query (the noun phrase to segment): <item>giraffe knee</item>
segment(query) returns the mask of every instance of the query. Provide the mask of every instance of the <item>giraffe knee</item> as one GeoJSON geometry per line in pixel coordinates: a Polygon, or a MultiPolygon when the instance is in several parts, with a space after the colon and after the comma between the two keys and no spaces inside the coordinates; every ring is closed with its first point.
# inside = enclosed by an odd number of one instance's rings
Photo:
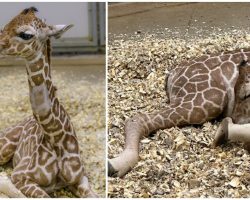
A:
{"type": "Polygon", "coordinates": [[[139,113],[137,114],[131,118],[126,121],[125,124],[125,130],[126,134],[128,132],[130,132],[130,130],[138,130],[138,132],[140,132],[139,130],[143,129],[144,131],[144,125],[143,127],[142,119],[146,118],[145,117],[145,114],[141,113],[139,113]]]}
{"type": "Polygon", "coordinates": [[[7,143],[7,141],[3,138],[1,138],[0,141],[0,165],[2,165],[6,163],[13,157],[16,147],[17,146],[11,143],[7,143]]]}
{"type": "Polygon", "coordinates": [[[73,185],[79,183],[81,178],[84,171],[84,169],[81,162],[79,157],[69,157],[71,158],[66,158],[62,159],[62,161],[63,165],[61,171],[61,175],[63,179],[64,182],[68,184],[73,185]]]}

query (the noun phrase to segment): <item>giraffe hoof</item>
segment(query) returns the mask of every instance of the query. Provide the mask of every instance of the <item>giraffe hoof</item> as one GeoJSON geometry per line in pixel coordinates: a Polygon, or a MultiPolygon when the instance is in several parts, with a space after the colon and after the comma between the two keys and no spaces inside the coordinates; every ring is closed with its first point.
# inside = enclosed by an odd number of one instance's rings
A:
{"type": "Polygon", "coordinates": [[[228,139],[228,126],[230,122],[232,122],[231,118],[225,118],[221,123],[216,133],[214,141],[212,146],[214,147],[214,148],[218,146],[226,143],[228,139]]]}
{"type": "Polygon", "coordinates": [[[111,177],[117,177],[118,175],[118,171],[114,169],[111,163],[109,161],[108,164],[108,176],[111,177]]]}

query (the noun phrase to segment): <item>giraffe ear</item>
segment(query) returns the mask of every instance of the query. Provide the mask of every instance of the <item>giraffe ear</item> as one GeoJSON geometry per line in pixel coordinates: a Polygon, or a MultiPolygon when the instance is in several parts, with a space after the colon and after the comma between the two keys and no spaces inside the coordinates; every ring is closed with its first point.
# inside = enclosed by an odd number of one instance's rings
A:
{"type": "Polygon", "coordinates": [[[50,26],[51,29],[49,30],[47,35],[50,37],[52,37],[52,36],[56,38],[56,39],[60,38],[63,34],[71,28],[73,27],[73,24],[69,24],[71,25],[58,25],[50,26]]]}

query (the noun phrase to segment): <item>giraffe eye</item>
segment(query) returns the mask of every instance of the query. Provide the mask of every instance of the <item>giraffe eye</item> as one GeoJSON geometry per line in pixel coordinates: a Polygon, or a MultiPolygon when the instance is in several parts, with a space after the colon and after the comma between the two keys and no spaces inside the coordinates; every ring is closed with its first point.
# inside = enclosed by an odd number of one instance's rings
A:
{"type": "Polygon", "coordinates": [[[20,32],[18,36],[24,40],[28,40],[32,38],[34,35],[30,34],[27,34],[23,32],[21,32],[21,34],[20,32]]]}

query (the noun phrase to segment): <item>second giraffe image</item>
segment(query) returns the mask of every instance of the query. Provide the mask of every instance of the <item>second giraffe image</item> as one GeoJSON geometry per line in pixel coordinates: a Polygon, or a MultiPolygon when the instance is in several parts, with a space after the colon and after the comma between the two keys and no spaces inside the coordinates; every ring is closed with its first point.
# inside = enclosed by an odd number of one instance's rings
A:
{"type": "Polygon", "coordinates": [[[108,61],[108,88],[109,110],[108,130],[109,138],[108,152],[109,156],[108,165],[108,196],[112,198],[163,198],[214,197],[212,198],[249,197],[249,166],[250,122],[249,103],[250,87],[249,83],[250,71],[249,59],[250,55],[249,23],[244,16],[249,16],[250,3],[133,3],[112,3],[108,5],[109,54],[108,61]]]}
{"type": "Polygon", "coordinates": [[[27,3],[21,2],[19,3],[0,3],[1,18],[0,23],[2,27],[0,34],[0,101],[1,121],[0,126],[3,130],[0,134],[0,197],[33,197],[37,198],[62,197],[66,198],[73,197],[105,197],[105,89],[105,42],[101,42],[101,37],[105,38],[105,3],[84,2],[74,3],[42,3],[33,2],[27,3]],[[87,39],[92,35],[92,40],[87,39]]]}

